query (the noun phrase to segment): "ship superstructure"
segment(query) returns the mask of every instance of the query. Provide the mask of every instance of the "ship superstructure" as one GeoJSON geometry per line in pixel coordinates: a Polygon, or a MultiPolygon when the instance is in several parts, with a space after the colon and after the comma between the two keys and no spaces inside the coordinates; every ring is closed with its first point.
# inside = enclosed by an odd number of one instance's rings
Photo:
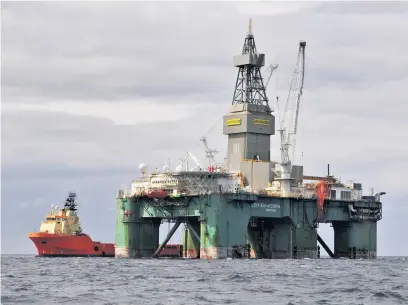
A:
{"type": "Polygon", "coordinates": [[[265,53],[258,53],[250,21],[249,29],[241,53],[233,58],[233,64],[238,70],[230,111],[223,119],[223,133],[228,136],[228,145],[226,163],[217,164],[214,155],[219,152],[209,148],[206,137],[202,138],[209,167],[203,167],[191,152],[187,152],[179,165],[173,170],[166,166],[160,171],[149,173],[147,165],[142,163],[139,167],[142,177],[133,181],[130,190],[119,190],[117,198],[117,216],[116,257],[157,257],[178,227],[184,222],[183,241],[183,256],[191,258],[255,257],[260,258],[285,258],[320,257],[319,242],[331,257],[376,257],[376,222],[382,218],[380,197],[384,192],[364,197],[361,183],[344,184],[328,173],[325,177],[303,175],[303,166],[292,164],[296,141],[299,111],[303,90],[305,71],[305,41],[299,41],[298,55],[285,109],[280,125],[281,146],[281,161],[270,161],[270,137],[275,134],[275,116],[266,93],[266,84],[277,65],[270,65],[264,82],[265,53]],[[334,251],[330,250],[317,233],[319,223],[332,223],[335,237],[334,251]],[[170,221],[175,223],[164,242],[159,246],[159,226],[164,221],[170,221]],[[193,160],[193,165],[189,167],[188,160],[193,160]]]}
{"type": "Polygon", "coordinates": [[[64,234],[71,235],[78,234],[82,233],[82,229],[80,225],[79,218],[77,212],[76,194],[71,191],[68,196],[62,209],[58,210],[57,207],[52,206],[51,211],[42,222],[40,228],[40,232],[54,234],[64,234]]]}

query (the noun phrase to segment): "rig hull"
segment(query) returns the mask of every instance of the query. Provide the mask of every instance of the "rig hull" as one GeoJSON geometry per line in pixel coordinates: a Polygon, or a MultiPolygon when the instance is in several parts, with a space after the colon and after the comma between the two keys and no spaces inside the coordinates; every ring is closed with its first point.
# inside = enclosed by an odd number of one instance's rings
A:
{"type": "MultiPolygon", "coordinates": [[[[162,219],[174,220],[186,223],[188,228],[182,232],[182,254],[183,258],[212,259],[239,258],[262,258],[271,259],[308,258],[313,259],[321,257],[318,242],[322,244],[317,232],[317,223],[313,223],[317,213],[316,200],[301,198],[285,198],[262,196],[251,194],[212,194],[205,196],[194,196],[157,202],[149,198],[117,198],[116,257],[127,258],[151,257],[159,246],[159,227],[162,219]],[[124,210],[132,211],[131,215],[125,215],[124,210]]],[[[332,223],[334,231],[334,249],[331,258],[358,258],[375,259],[377,255],[377,223],[381,214],[381,202],[369,201],[355,201],[325,200],[323,218],[318,223],[332,223]],[[349,209],[356,211],[350,214],[349,209]]]]}
{"type": "Polygon", "coordinates": [[[38,256],[57,257],[81,257],[85,256],[108,257],[115,257],[115,247],[113,243],[105,243],[95,242],[87,235],[75,235],[53,234],[41,232],[39,233],[29,233],[29,237],[35,245],[38,251],[38,256]]]}

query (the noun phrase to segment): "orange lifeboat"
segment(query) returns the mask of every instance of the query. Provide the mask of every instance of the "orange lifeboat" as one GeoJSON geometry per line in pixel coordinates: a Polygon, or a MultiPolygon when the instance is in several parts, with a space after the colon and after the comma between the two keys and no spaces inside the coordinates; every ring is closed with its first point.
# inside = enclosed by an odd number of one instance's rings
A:
{"type": "Polygon", "coordinates": [[[168,196],[168,195],[165,190],[161,189],[155,189],[157,190],[152,190],[147,193],[147,197],[150,198],[164,198],[168,196]]]}

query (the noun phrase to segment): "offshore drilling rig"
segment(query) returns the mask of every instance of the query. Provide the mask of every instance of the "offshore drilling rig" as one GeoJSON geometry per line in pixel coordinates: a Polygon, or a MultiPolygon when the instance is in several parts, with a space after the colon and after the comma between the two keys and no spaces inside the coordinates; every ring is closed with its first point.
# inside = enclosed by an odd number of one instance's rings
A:
{"type": "MultiPolygon", "coordinates": [[[[217,165],[214,160],[215,151],[209,149],[203,137],[210,166],[204,169],[191,153],[187,153],[182,163],[173,171],[165,165],[161,172],[149,173],[145,164],[139,166],[142,177],[133,181],[130,190],[120,190],[117,195],[117,219],[115,256],[128,258],[157,257],[180,225],[185,224],[183,232],[183,257],[204,259],[243,258],[320,258],[320,244],[332,258],[346,257],[353,258],[377,258],[377,222],[382,218],[382,204],[379,199],[383,192],[368,196],[362,196],[362,184],[345,185],[328,173],[326,177],[303,176],[303,166],[292,165],[297,129],[299,108],[303,88],[306,41],[299,42],[298,57],[283,117],[280,123],[281,158],[279,162],[270,160],[270,136],[275,134],[275,117],[269,103],[261,70],[265,63],[265,54],[258,53],[250,23],[249,30],[245,38],[242,54],[234,57],[233,62],[238,71],[230,112],[223,118],[223,133],[229,137],[226,164],[217,165]],[[330,249],[317,233],[318,223],[331,223],[334,230],[334,250],[330,249]],[[174,222],[173,226],[163,243],[159,245],[159,227],[163,221],[174,222]],[[188,167],[188,159],[192,159],[196,166],[188,167]]],[[[270,66],[269,76],[277,66],[270,66]]]]}

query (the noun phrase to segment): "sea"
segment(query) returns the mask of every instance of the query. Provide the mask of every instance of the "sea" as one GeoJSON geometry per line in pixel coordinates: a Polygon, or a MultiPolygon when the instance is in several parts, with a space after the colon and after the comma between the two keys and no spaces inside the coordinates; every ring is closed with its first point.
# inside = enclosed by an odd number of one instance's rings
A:
{"type": "Polygon", "coordinates": [[[408,257],[381,257],[375,260],[321,259],[284,260],[240,259],[213,260],[169,259],[145,259],[87,258],[46,258],[22,255],[1,255],[1,304],[8,304],[158,304],[167,305],[198,304],[282,304],[286,305],[305,304],[382,304],[408,304],[408,257]]]}

